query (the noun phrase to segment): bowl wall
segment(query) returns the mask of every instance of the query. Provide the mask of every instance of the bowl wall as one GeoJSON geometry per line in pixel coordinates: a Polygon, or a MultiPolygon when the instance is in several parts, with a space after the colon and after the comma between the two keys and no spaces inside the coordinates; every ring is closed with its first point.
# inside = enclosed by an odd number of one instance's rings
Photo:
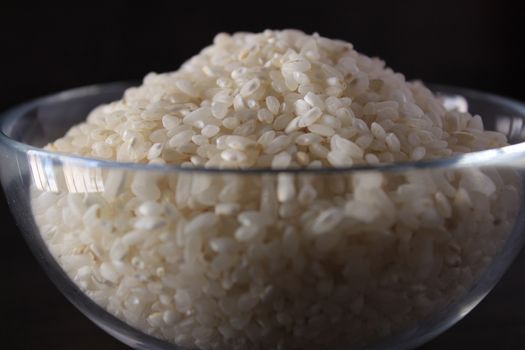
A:
{"type": "MultiPolygon", "coordinates": [[[[53,154],[0,137],[1,181],[13,213],[29,245],[56,285],[79,310],[109,333],[136,349],[235,348],[287,349],[412,348],[436,336],[468,313],[494,286],[523,245],[524,220],[522,216],[525,149],[522,145],[438,161],[336,171],[219,171],[120,164],[53,154]]],[[[96,105],[119,98],[127,84],[116,84],[76,90],[37,100],[5,113],[1,132],[15,140],[39,147],[60,136],[96,105]]],[[[512,142],[522,142],[523,105],[504,98],[463,89],[435,87],[445,94],[460,94],[466,98],[473,113],[481,113],[487,128],[506,132],[512,142]]]]}

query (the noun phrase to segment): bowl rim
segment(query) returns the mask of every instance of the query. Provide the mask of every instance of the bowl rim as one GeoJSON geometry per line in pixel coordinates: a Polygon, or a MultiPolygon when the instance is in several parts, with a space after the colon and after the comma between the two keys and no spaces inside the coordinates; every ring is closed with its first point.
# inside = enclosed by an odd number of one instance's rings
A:
{"type": "MultiPolygon", "coordinates": [[[[71,164],[91,168],[106,168],[136,171],[174,172],[207,173],[254,174],[277,174],[284,173],[307,174],[334,174],[377,171],[386,172],[397,172],[420,169],[448,168],[462,168],[475,166],[504,165],[512,164],[525,154],[525,142],[513,144],[507,146],[431,160],[395,162],[372,165],[358,165],[347,167],[293,168],[235,168],[197,167],[183,166],[175,164],[150,164],[127,162],[120,162],[81,156],[47,150],[18,141],[8,135],[10,129],[16,121],[28,111],[43,104],[63,101],[72,98],[96,94],[108,90],[123,91],[127,88],[136,86],[137,81],[121,81],[90,85],[75,88],[33,99],[13,107],[0,114],[0,142],[17,151],[63,163],[71,164]]],[[[519,111],[525,119],[525,103],[511,98],[468,88],[429,83],[424,85],[437,94],[454,94],[484,99],[494,103],[507,105],[512,109],[519,111]]]]}

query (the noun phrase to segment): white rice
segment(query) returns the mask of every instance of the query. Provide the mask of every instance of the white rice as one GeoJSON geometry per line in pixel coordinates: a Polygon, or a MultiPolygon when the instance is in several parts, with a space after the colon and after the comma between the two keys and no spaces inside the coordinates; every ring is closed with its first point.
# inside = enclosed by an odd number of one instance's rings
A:
{"type": "MultiPolygon", "coordinates": [[[[511,170],[459,170],[429,169],[392,173],[369,172],[312,175],[283,173],[272,175],[131,172],[114,169],[85,169],[77,166],[52,171],[53,188],[40,182],[34,185],[33,212],[44,239],[61,266],[88,296],[114,315],[143,331],[181,346],[202,349],[306,349],[373,341],[410,327],[466,293],[506,240],[517,210],[518,182],[511,170]]],[[[378,59],[357,53],[349,43],[291,30],[269,31],[258,33],[217,34],[213,44],[172,73],[146,75],[142,86],[128,89],[121,100],[96,108],[84,123],[73,127],[66,136],[47,146],[49,150],[118,161],[220,168],[250,168],[335,167],[437,158],[506,145],[505,135],[483,131],[482,119],[463,110],[445,109],[441,101],[419,82],[408,82],[378,59]]]]}

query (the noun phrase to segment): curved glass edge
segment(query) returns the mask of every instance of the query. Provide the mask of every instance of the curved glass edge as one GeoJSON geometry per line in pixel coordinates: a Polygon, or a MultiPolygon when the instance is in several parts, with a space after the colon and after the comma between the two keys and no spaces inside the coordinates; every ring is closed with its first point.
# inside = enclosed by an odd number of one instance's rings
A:
{"type": "MultiPolygon", "coordinates": [[[[525,241],[525,216],[522,216],[515,224],[509,238],[483,274],[478,277],[478,282],[465,292],[464,296],[421,323],[414,329],[395,334],[376,343],[356,349],[361,350],[382,350],[390,348],[392,344],[396,344],[396,349],[413,349],[425,343],[438,336],[458,322],[489,294],[519,253],[525,241]]],[[[19,222],[24,238],[42,267],[60,292],[83,314],[107,333],[135,349],[140,350],[188,350],[187,349],[156,338],[141,331],[129,325],[104,309],[84,294],[80,288],[71,280],[48,250],[41,236],[35,233],[39,232],[31,215],[25,217],[25,222],[19,222]]],[[[28,202],[24,201],[19,201],[11,208],[23,211],[28,202]]],[[[346,348],[337,348],[333,350],[346,350],[346,348]]],[[[520,213],[523,209],[523,203],[521,203],[520,213]]]]}
{"type": "MultiPolygon", "coordinates": [[[[478,278],[476,283],[460,298],[454,301],[439,312],[425,320],[418,325],[417,329],[393,335],[391,338],[385,339],[378,343],[374,344],[370,347],[365,347],[357,350],[382,350],[391,348],[393,341],[396,345],[396,349],[415,349],[437,337],[452,327],[461,320],[481,302],[495,287],[522,250],[525,243],[525,217],[521,216],[516,220],[513,228],[507,240],[498,253],[492,258],[492,262],[488,265],[486,269],[478,278]]],[[[524,211],[524,203],[522,202],[520,206],[520,212],[524,211]]]]}
{"type": "MultiPolygon", "coordinates": [[[[19,222],[23,233],[25,239],[42,266],[60,291],[85,315],[108,333],[125,343],[137,349],[162,350],[182,350],[183,348],[170,344],[141,332],[107,312],[86,296],[65,273],[48,251],[41,237],[32,233],[39,231],[26,225],[35,225],[30,215],[31,219],[26,223],[19,222]]],[[[457,322],[481,301],[492,289],[519,252],[525,238],[523,233],[525,225],[522,219],[516,226],[511,236],[498,256],[494,257],[494,262],[480,278],[480,282],[473,286],[471,290],[466,293],[466,297],[454,303],[442,311],[442,318],[428,320],[431,324],[439,323],[440,326],[429,333],[424,331],[425,325],[420,325],[419,330],[414,330],[411,334],[415,338],[410,338],[407,334],[386,340],[384,344],[378,344],[365,349],[383,349],[397,339],[400,350],[413,348],[437,336],[457,322]]],[[[499,151],[524,145],[520,144],[499,149],[472,153],[461,163],[452,163],[454,167],[475,165],[480,167],[495,164],[509,165],[506,157],[510,154],[517,157],[523,155],[522,151],[504,152],[501,157],[499,151]],[[495,152],[482,157],[478,156],[491,151],[495,152]]],[[[92,159],[59,155],[32,147],[38,156],[55,159],[59,162],[76,162],[84,167],[115,167],[129,169],[126,163],[104,162],[92,159]],[[101,165],[107,163],[111,165],[101,165]]],[[[404,171],[416,168],[429,168],[420,162],[412,167],[408,163],[402,164],[395,164],[383,167],[387,169],[404,171]]],[[[22,209],[28,203],[18,200],[16,204],[10,203],[14,209],[22,209]]],[[[159,171],[156,167],[140,165],[130,169],[151,170],[159,171]]],[[[25,153],[28,149],[24,147],[15,147],[14,153],[25,153]]],[[[358,167],[348,169],[335,169],[337,173],[356,171],[358,167]]],[[[164,166],[160,166],[160,171],[169,171],[179,170],[164,166]]],[[[379,170],[378,167],[364,167],[359,170],[379,170]]],[[[323,169],[313,169],[315,173],[319,174],[333,171],[319,171],[323,169]]],[[[181,171],[197,171],[193,168],[180,168],[181,171]]],[[[10,148],[13,142],[29,147],[8,138],[10,148]]],[[[212,169],[212,172],[227,172],[221,169],[212,169]]],[[[451,163],[444,162],[440,166],[451,166],[451,163]]],[[[264,173],[257,168],[251,173],[264,173]]],[[[431,166],[436,168],[437,161],[432,161],[431,166]]],[[[269,173],[278,173],[283,171],[273,170],[269,173]]],[[[295,172],[303,173],[305,171],[297,169],[295,172]]],[[[5,141],[0,135],[0,144],[5,141]]],[[[233,171],[241,174],[248,171],[233,171]]],[[[209,173],[209,169],[199,169],[209,173]]],[[[4,183],[4,188],[12,185],[4,183]]],[[[20,178],[21,183],[28,183],[20,178]]]]}
{"type": "MultiPolygon", "coordinates": [[[[55,286],[81,313],[109,334],[124,343],[138,350],[186,350],[144,333],[131,326],[105,310],[88,297],[84,293],[68,276],[48,250],[43,240],[39,235],[28,233],[34,231],[21,230],[26,242],[42,267],[55,286]]],[[[33,222],[28,225],[35,225],[35,231],[37,225],[33,222]]],[[[19,223],[20,227],[25,225],[19,223]]]]}
{"type": "MultiPolygon", "coordinates": [[[[116,92],[123,91],[127,88],[132,86],[137,82],[117,82],[111,83],[82,87],[39,98],[17,106],[0,115],[0,141],[9,149],[15,149],[20,152],[28,153],[60,163],[66,163],[90,168],[95,167],[162,172],[220,173],[249,174],[268,174],[291,173],[312,174],[345,173],[368,171],[404,171],[416,169],[435,168],[461,168],[471,166],[503,165],[517,167],[525,167],[525,142],[515,144],[503,147],[481,151],[435,160],[402,162],[374,165],[360,165],[348,167],[318,168],[291,168],[283,169],[261,168],[249,168],[245,169],[189,167],[174,165],[145,164],[125,162],[118,162],[54,152],[49,151],[14,140],[8,136],[16,120],[27,111],[35,107],[46,103],[63,101],[71,98],[98,94],[103,90],[116,92]]],[[[518,111],[525,119],[525,103],[505,97],[493,94],[460,87],[432,84],[426,84],[430,89],[439,94],[457,94],[472,98],[482,99],[496,104],[505,105],[512,109],[518,111]]]]}

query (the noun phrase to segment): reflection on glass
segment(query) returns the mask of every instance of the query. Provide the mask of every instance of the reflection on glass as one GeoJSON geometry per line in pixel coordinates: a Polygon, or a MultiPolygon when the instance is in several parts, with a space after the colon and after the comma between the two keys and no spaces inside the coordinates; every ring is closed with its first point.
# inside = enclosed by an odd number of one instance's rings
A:
{"type": "Polygon", "coordinates": [[[48,192],[91,193],[104,192],[104,187],[102,175],[102,170],[99,168],[93,168],[66,163],[60,165],[54,164],[52,159],[44,157],[33,151],[28,151],[28,161],[30,166],[32,178],[35,185],[39,191],[48,192]]]}

